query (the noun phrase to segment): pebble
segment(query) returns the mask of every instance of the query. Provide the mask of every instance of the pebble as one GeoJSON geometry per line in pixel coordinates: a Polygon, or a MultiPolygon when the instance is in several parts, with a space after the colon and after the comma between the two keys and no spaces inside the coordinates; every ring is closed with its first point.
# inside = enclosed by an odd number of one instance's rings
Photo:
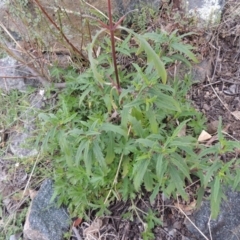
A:
{"type": "Polygon", "coordinates": [[[212,108],[207,104],[206,103],[203,105],[203,109],[207,111],[208,111],[212,108]]]}

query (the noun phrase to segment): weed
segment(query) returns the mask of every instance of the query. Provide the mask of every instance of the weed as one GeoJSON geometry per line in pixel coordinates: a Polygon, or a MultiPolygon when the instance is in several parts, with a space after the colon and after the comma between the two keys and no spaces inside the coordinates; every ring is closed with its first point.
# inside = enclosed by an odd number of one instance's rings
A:
{"type": "MultiPolygon", "coordinates": [[[[146,191],[150,193],[150,199],[152,203],[160,190],[166,197],[181,198],[188,201],[186,182],[192,183],[193,176],[198,178],[200,186],[196,195],[199,204],[202,200],[204,189],[210,188],[212,193],[210,197],[211,202],[212,216],[216,218],[223,195],[223,185],[229,185],[237,188],[240,180],[232,176],[239,176],[239,159],[235,158],[225,164],[221,159],[221,155],[230,152],[239,147],[238,143],[226,140],[221,133],[221,120],[218,131],[218,143],[209,147],[199,143],[196,138],[205,121],[201,114],[191,107],[185,98],[189,85],[189,81],[181,81],[168,82],[166,68],[177,60],[191,67],[191,61],[198,61],[192,52],[192,46],[182,43],[182,38],[188,34],[180,35],[175,31],[169,34],[159,30],[150,33],[138,34],[131,30],[120,25],[124,17],[115,23],[112,22],[110,1],[108,1],[109,17],[109,24],[98,22],[104,28],[97,32],[87,49],[89,66],[81,75],[72,68],[60,69],[56,67],[52,68],[51,74],[59,79],[64,78],[67,86],[58,94],[58,104],[54,111],[49,112],[45,111],[39,114],[39,132],[38,141],[41,145],[42,154],[53,159],[53,169],[55,184],[54,196],[58,196],[59,205],[65,204],[73,216],[86,216],[86,211],[90,209],[95,211],[98,216],[108,213],[108,205],[117,200],[133,200],[139,195],[146,191]],[[128,59],[136,58],[136,62],[131,62],[126,68],[119,65],[117,61],[119,52],[128,59]],[[116,40],[115,31],[121,29],[129,35],[123,40],[116,40]],[[101,40],[101,51],[97,53],[99,36],[107,31],[111,38],[104,36],[101,40]]],[[[148,223],[143,236],[146,240],[153,236],[151,232],[155,224],[160,224],[153,213],[149,212],[142,219],[148,223]]],[[[59,32],[59,28],[52,23],[59,32]]]]}
{"type": "MultiPolygon", "coordinates": [[[[105,37],[103,45],[112,52],[113,62],[108,52],[103,50],[97,59],[92,56],[94,46],[98,37],[105,29],[97,33],[88,49],[90,69],[70,82],[68,86],[59,96],[59,108],[55,113],[39,115],[42,125],[42,130],[46,135],[41,148],[53,156],[56,162],[55,173],[55,195],[59,195],[59,204],[67,204],[72,214],[84,214],[87,209],[96,209],[100,215],[107,211],[107,206],[116,199],[133,199],[144,189],[152,194],[149,200],[153,201],[160,190],[168,197],[172,196],[176,198],[180,195],[183,199],[188,200],[188,195],[185,190],[185,179],[192,183],[192,176],[197,176],[200,180],[200,189],[210,187],[213,192],[211,196],[213,216],[216,217],[222,195],[220,182],[229,183],[231,176],[229,169],[220,159],[221,154],[231,151],[240,144],[235,143],[229,148],[222,146],[227,143],[221,135],[219,144],[209,147],[199,144],[194,136],[198,133],[203,124],[202,115],[192,108],[185,100],[186,86],[184,82],[174,85],[174,88],[167,84],[165,65],[169,64],[178,59],[189,65],[189,59],[197,61],[191,51],[191,46],[182,44],[181,40],[184,36],[178,36],[176,31],[170,34],[159,32],[140,35],[128,29],[119,26],[120,20],[116,25],[104,26],[113,34],[117,27],[129,33],[128,42],[122,41],[116,43],[113,37],[109,42],[105,37]],[[134,62],[127,73],[117,67],[113,60],[116,58],[114,45],[123,54],[129,55],[124,49],[131,48],[130,39],[135,43],[134,54],[141,56],[147,62],[143,67],[134,62]],[[185,126],[189,130],[185,135],[179,134],[185,126]]],[[[237,173],[238,169],[234,167],[240,161],[234,158],[228,165],[237,173]]]]}

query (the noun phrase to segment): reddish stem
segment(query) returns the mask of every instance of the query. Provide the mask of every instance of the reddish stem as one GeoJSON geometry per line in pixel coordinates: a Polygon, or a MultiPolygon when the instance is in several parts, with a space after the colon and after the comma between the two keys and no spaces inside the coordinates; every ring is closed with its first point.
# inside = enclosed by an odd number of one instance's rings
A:
{"type": "Polygon", "coordinates": [[[110,0],[108,0],[108,8],[109,22],[109,26],[108,28],[110,32],[111,42],[112,54],[114,67],[116,79],[117,85],[117,90],[120,94],[121,89],[119,79],[117,66],[116,57],[115,44],[114,33],[116,26],[113,25],[111,9],[111,4],[110,0]]]}

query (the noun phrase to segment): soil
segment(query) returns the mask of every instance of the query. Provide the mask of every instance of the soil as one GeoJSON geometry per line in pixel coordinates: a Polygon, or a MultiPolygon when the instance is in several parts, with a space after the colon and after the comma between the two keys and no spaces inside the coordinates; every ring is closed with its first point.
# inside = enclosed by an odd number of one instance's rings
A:
{"type": "MultiPolygon", "coordinates": [[[[214,132],[220,116],[222,119],[226,137],[232,139],[240,141],[240,126],[238,122],[240,118],[240,35],[240,3],[236,0],[227,0],[222,16],[221,22],[218,26],[205,29],[198,28],[198,34],[196,38],[190,37],[185,40],[197,48],[196,54],[202,59],[210,60],[213,69],[203,82],[193,85],[188,97],[196,108],[205,114],[209,125],[208,131],[214,132]],[[214,129],[210,130],[211,125],[214,129]]],[[[156,213],[155,218],[164,224],[152,229],[153,236],[148,236],[144,239],[179,240],[195,239],[185,227],[184,222],[186,218],[186,214],[190,215],[195,204],[194,198],[188,204],[180,200],[179,204],[170,199],[164,199],[163,195],[159,193],[154,203],[150,203],[148,194],[146,193],[136,199],[134,203],[135,208],[134,210],[132,202],[119,202],[112,204],[109,209],[111,214],[101,219],[86,223],[84,222],[76,227],[82,236],[84,234],[89,237],[84,239],[106,239],[137,240],[142,239],[141,235],[145,227],[142,221],[149,210],[156,213]],[[179,209],[179,205],[185,211],[184,215],[179,209]],[[124,215],[129,216],[125,220],[124,215]],[[131,215],[131,220],[128,219],[131,215]]],[[[178,28],[180,33],[190,32],[195,30],[188,23],[184,24],[184,17],[182,16],[182,23],[177,23],[174,17],[174,10],[170,14],[162,8],[161,13],[157,21],[150,24],[148,29],[160,27],[168,31],[178,28]]],[[[91,213],[92,219],[94,219],[94,213],[91,213]]],[[[78,239],[73,236],[72,239],[78,239]]]]}

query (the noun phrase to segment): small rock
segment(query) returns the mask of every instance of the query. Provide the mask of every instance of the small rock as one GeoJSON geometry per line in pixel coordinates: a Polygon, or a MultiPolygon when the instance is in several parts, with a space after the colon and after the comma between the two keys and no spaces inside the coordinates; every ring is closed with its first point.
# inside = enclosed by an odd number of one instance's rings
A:
{"type": "Polygon", "coordinates": [[[193,83],[203,83],[206,79],[207,77],[211,77],[212,73],[212,65],[210,61],[208,60],[203,60],[203,61],[193,66],[191,73],[191,75],[193,83]]]}
{"type": "Polygon", "coordinates": [[[24,146],[24,144],[27,144],[28,139],[32,138],[31,133],[27,132],[19,133],[15,132],[11,134],[10,142],[10,151],[16,156],[20,158],[31,157],[37,155],[38,151],[35,149],[31,149],[31,147],[24,146]]]}
{"type": "Polygon", "coordinates": [[[203,106],[203,109],[207,111],[209,111],[211,109],[209,105],[205,103],[203,106]]]}
{"type": "Polygon", "coordinates": [[[219,122],[220,121],[216,120],[214,121],[213,121],[207,124],[207,131],[209,134],[213,134],[217,132],[219,122]]]}
{"type": "Polygon", "coordinates": [[[9,239],[10,240],[20,240],[21,238],[21,233],[19,233],[17,234],[11,235],[9,239]]]}
{"type": "Polygon", "coordinates": [[[195,16],[197,15],[206,23],[214,23],[218,20],[220,19],[221,13],[222,10],[225,4],[225,0],[188,0],[187,3],[188,3],[187,6],[189,12],[195,16]]]}
{"type": "Polygon", "coordinates": [[[24,123],[23,130],[21,131],[11,133],[10,140],[10,151],[16,156],[20,158],[31,157],[37,155],[38,152],[37,149],[33,149],[32,145],[28,144],[28,140],[32,138],[33,136],[33,132],[35,129],[34,118],[35,118],[37,114],[37,110],[42,108],[44,105],[44,94],[41,94],[41,89],[37,94],[33,95],[30,100],[30,105],[29,109],[24,112],[21,113],[21,117],[24,121],[24,123]]]}
{"type": "Polygon", "coordinates": [[[68,231],[70,221],[69,216],[65,207],[57,208],[56,205],[56,200],[51,201],[53,194],[53,184],[52,180],[48,179],[42,183],[41,187],[36,196],[33,200],[30,207],[26,221],[24,227],[24,237],[29,240],[63,240],[63,234],[68,231]]]}
{"type": "Polygon", "coordinates": [[[137,9],[139,9],[139,11],[142,7],[147,6],[154,7],[152,8],[157,9],[161,6],[160,5],[161,0],[127,0],[115,0],[116,6],[115,10],[119,13],[123,15],[130,11],[137,9]]]}
{"type": "Polygon", "coordinates": [[[234,84],[231,85],[226,89],[223,90],[223,93],[227,95],[232,96],[237,95],[239,93],[239,89],[238,85],[234,84]]]}
{"type": "Polygon", "coordinates": [[[0,75],[0,89],[4,89],[2,90],[7,91],[14,89],[16,89],[22,92],[24,92],[27,90],[28,86],[32,86],[36,87],[37,86],[36,79],[31,79],[26,81],[27,75],[29,75],[27,70],[23,67],[20,69],[18,65],[19,65],[17,61],[13,58],[11,57],[8,57],[0,59],[0,66],[1,70],[0,75]]]}
{"type": "Polygon", "coordinates": [[[14,78],[20,75],[17,75],[16,70],[17,61],[14,59],[10,57],[5,57],[7,58],[0,59],[0,66],[1,70],[0,75],[0,88],[6,91],[8,91],[12,89],[17,89],[21,91],[25,91],[26,90],[26,86],[24,82],[24,78],[20,77],[18,78],[14,78]],[[9,77],[11,78],[6,78],[9,77]]]}

